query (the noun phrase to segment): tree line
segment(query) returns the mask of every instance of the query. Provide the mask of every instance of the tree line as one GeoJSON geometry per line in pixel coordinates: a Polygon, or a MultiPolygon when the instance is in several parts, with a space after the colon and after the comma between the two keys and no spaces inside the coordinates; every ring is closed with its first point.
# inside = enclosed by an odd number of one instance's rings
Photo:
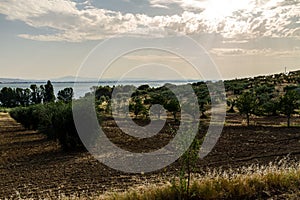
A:
{"type": "MultiPolygon", "coordinates": [[[[11,108],[19,106],[25,107],[30,105],[34,105],[44,103],[48,103],[55,102],[56,98],[53,86],[50,80],[44,85],[37,86],[36,84],[32,84],[29,88],[19,88],[3,87],[0,91],[0,106],[8,108],[11,108]]],[[[66,103],[71,102],[73,97],[73,89],[71,88],[66,88],[64,89],[59,91],[57,95],[57,99],[58,101],[62,101],[66,103]]]]}
{"type": "MultiPolygon", "coordinates": [[[[197,120],[197,113],[200,113],[200,118],[206,118],[209,116],[207,111],[210,110],[212,101],[207,86],[207,82],[199,82],[186,85],[178,85],[166,84],[160,87],[151,87],[148,85],[142,85],[138,87],[130,85],[112,86],[96,86],[91,89],[91,92],[87,93],[84,98],[72,101],[79,106],[82,103],[84,109],[84,99],[91,97],[95,98],[95,104],[100,122],[105,117],[110,117],[113,112],[121,117],[132,117],[136,119],[144,120],[149,118],[150,114],[155,114],[159,120],[162,113],[166,110],[170,118],[172,117],[174,121],[179,122],[181,110],[184,110],[191,115],[192,119],[197,120]],[[191,95],[187,87],[191,87],[197,97],[199,110],[196,110],[191,99],[191,95]],[[177,96],[172,92],[176,90],[177,96]],[[182,100],[180,103],[178,97],[182,100]]],[[[3,100],[8,89],[2,89],[0,101],[2,106],[7,102],[6,107],[18,106],[10,111],[12,117],[29,129],[37,130],[47,135],[49,139],[58,140],[65,150],[83,148],[81,141],[77,134],[73,119],[71,102],[73,94],[72,88],[67,88],[58,92],[57,99],[55,98],[52,85],[49,80],[47,84],[39,87],[31,85],[30,89],[25,89],[17,95],[17,89],[11,89],[15,94],[8,98],[3,100]],[[25,93],[25,98],[19,98],[25,93]]],[[[250,115],[263,116],[268,116],[285,115],[287,118],[287,125],[290,126],[290,119],[294,114],[299,113],[300,99],[300,71],[289,76],[284,74],[265,77],[260,77],[245,79],[237,79],[224,82],[227,97],[228,113],[233,112],[238,112],[246,117],[248,126],[250,123],[250,115]]],[[[216,88],[212,90],[215,93],[221,92],[216,88]]],[[[214,99],[214,101],[222,101],[225,99],[214,99]]],[[[86,113],[88,118],[89,113],[86,113]]]]}
{"type": "Polygon", "coordinates": [[[287,126],[290,126],[291,117],[295,114],[299,114],[300,98],[300,71],[295,71],[287,74],[284,73],[266,76],[261,76],[252,78],[248,78],[225,81],[225,89],[227,93],[227,103],[229,107],[228,111],[229,113],[234,112],[236,108],[240,113],[246,116],[247,124],[249,127],[250,123],[250,115],[259,116],[272,116],[285,115],[287,118],[287,126]]]}
{"type": "Polygon", "coordinates": [[[188,113],[190,113],[195,121],[197,112],[193,107],[192,95],[190,94],[190,90],[187,90],[187,87],[191,87],[195,91],[199,105],[199,108],[202,118],[207,118],[205,112],[210,106],[210,98],[208,89],[205,82],[201,82],[191,85],[178,85],[166,84],[161,87],[150,87],[148,84],[137,87],[131,85],[121,86],[115,86],[111,87],[107,86],[101,86],[94,88],[93,92],[86,94],[88,96],[94,94],[96,101],[96,110],[103,115],[112,115],[112,106],[115,106],[115,114],[128,116],[131,115],[136,119],[147,119],[151,114],[155,115],[159,120],[161,115],[165,110],[177,121],[180,116],[179,112],[183,109],[188,113]],[[173,92],[175,89],[180,96],[175,96],[173,92]],[[131,91],[134,91],[131,96],[126,95],[131,91]],[[177,97],[184,101],[180,103],[177,97]],[[116,95],[112,98],[113,91],[116,95]]]}
{"type": "Polygon", "coordinates": [[[263,116],[277,116],[281,113],[287,117],[287,126],[290,127],[290,122],[292,115],[297,113],[296,110],[299,109],[300,101],[299,103],[300,96],[298,92],[294,90],[289,90],[284,93],[284,95],[280,96],[270,97],[268,93],[264,93],[260,94],[252,90],[246,91],[236,98],[236,107],[240,113],[245,115],[247,119],[247,125],[250,125],[250,115],[263,116]]]}
{"type": "Polygon", "coordinates": [[[26,129],[33,130],[37,130],[46,135],[49,140],[57,140],[65,151],[83,148],[82,144],[75,127],[72,114],[72,107],[73,89],[68,87],[57,92],[57,98],[54,93],[54,89],[50,80],[44,85],[36,86],[38,85],[33,84],[28,88],[23,89],[19,88],[14,89],[7,87],[2,88],[0,92],[0,102],[3,107],[11,108],[10,113],[11,117],[23,125],[26,129]]]}
{"type": "MultiPolygon", "coordinates": [[[[185,86],[178,86],[172,85],[155,88],[153,88],[148,85],[143,85],[137,88],[133,88],[135,91],[130,98],[124,97],[130,86],[119,86],[115,87],[103,86],[98,87],[95,91],[96,103],[98,111],[103,114],[111,114],[111,108],[113,104],[116,108],[117,114],[124,114],[129,115],[130,113],[136,118],[146,119],[150,116],[150,111],[159,118],[165,108],[173,117],[176,122],[180,116],[179,114],[182,108],[195,119],[197,112],[200,113],[200,118],[206,118],[207,116],[206,112],[211,108],[211,101],[208,89],[205,82],[191,83],[191,85],[198,99],[199,110],[195,110],[192,104],[189,100],[189,95],[185,91],[185,86]],[[169,88],[174,86],[184,98],[184,102],[179,103],[177,98],[169,88]],[[112,93],[114,90],[118,90],[118,94],[115,98],[111,99],[112,93]],[[156,109],[149,109],[156,104],[163,105],[160,107],[153,107],[156,109]],[[129,106],[129,113],[125,113],[126,109],[125,106],[129,106]]],[[[228,108],[227,112],[232,113],[237,111],[241,114],[246,116],[247,124],[249,127],[250,123],[250,115],[261,116],[274,116],[285,115],[287,118],[287,126],[290,126],[291,117],[295,114],[297,114],[300,104],[300,87],[294,84],[285,86],[280,89],[273,84],[266,83],[252,84],[248,81],[247,86],[240,82],[238,87],[236,85],[238,81],[230,83],[226,82],[227,102],[228,108]],[[238,92],[237,93],[237,88],[245,88],[238,92]]]]}

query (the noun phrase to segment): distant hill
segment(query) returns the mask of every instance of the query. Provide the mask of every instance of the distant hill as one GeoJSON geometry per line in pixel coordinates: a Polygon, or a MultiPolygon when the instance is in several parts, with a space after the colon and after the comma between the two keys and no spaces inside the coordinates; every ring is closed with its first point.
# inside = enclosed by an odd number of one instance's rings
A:
{"type": "Polygon", "coordinates": [[[43,82],[45,81],[37,80],[22,79],[16,78],[0,78],[0,83],[16,83],[31,82],[43,82]]]}
{"type": "Polygon", "coordinates": [[[52,82],[76,82],[74,81],[81,82],[95,82],[99,81],[95,78],[88,78],[82,77],[68,76],[64,76],[66,77],[54,78],[56,79],[51,79],[52,82]]]}
{"type": "MultiPolygon", "coordinates": [[[[10,78],[0,78],[0,83],[44,83],[48,81],[46,80],[51,80],[51,82],[76,82],[74,81],[81,82],[99,82],[98,78],[82,77],[69,76],[65,76],[63,77],[48,79],[32,79],[10,78]]],[[[297,71],[292,71],[286,74],[285,73],[281,73],[268,75],[262,75],[253,77],[243,78],[238,78],[234,79],[224,80],[226,82],[232,82],[249,81],[253,79],[259,81],[265,82],[265,79],[284,79],[285,75],[293,79],[300,79],[300,70],[297,71]]],[[[171,80],[159,80],[161,79],[153,80],[145,78],[140,79],[142,78],[134,79],[136,78],[130,78],[132,79],[127,79],[120,81],[123,82],[137,82],[135,83],[143,82],[174,82],[181,82],[183,81],[170,79],[171,80]]],[[[114,79],[101,79],[100,82],[115,82],[118,80],[114,79]]],[[[192,79],[187,81],[192,82],[196,82],[200,80],[194,80],[192,79]]]]}
{"type": "MultiPolygon", "coordinates": [[[[73,76],[65,76],[67,77],[63,77],[51,79],[50,78],[51,82],[75,82],[75,79],[78,82],[97,82],[97,79],[95,78],[91,78],[77,77],[77,78],[73,76]]],[[[29,79],[11,78],[0,78],[0,83],[42,83],[47,82],[48,79],[43,80],[41,79],[29,79]]]]}

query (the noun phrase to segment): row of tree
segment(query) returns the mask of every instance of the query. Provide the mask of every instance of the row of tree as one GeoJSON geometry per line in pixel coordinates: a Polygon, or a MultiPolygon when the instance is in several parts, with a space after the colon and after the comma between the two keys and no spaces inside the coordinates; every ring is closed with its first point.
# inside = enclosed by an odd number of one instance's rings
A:
{"type": "MultiPolygon", "coordinates": [[[[284,95],[274,98],[269,98],[263,100],[263,104],[260,97],[255,92],[251,91],[246,91],[244,92],[234,100],[237,108],[241,114],[245,114],[247,119],[247,124],[249,127],[250,121],[250,116],[255,115],[259,116],[265,113],[269,113],[274,116],[280,114],[284,114],[287,118],[287,126],[290,127],[290,120],[293,114],[297,114],[296,109],[299,109],[300,103],[300,97],[299,93],[295,90],[288,90],[284,95]]],[[[233,111],[233,107],[231,107],[229,111],[233,111]]]]}
{"type": "Polygon", "coordinates": [[[46,135],[48,139],[57,140],[65,151],[82,149],[84,148],[78,135],[74,122],[72,112],[72,108],[73,88],[68,88],[58,91],[57,99],[54,94],[54,89],[50,80],[44,85],[38,86],[34,84],[30,86],[30,88],[23,89],[19,88],[14,89],[10,88],[3,88],[0,92],[0,102],[2,106],[11,107],[10,114],[16,121],[22,124],[25,128],[38,131],[46,135]]]}
{"type": "Polygon", "coordinates": [[[136,118],[148,118],[150,114],[156,115],[158,119],[165,110],[177,121],[181,110],[182,109],[191,114],[195,120],[197,113],[192,104],[190,91],[185,88],[189,87],[193,88],[197,95],[200,111],[202,113],[201,117],[206,117],[205,112],[209,107],[210,98],[206,83],[197,83],[197,86],[185,85],[178,86],[169,84],[157,88],[151,87],[148,85],[142,85],[137,88],[129,85],[112,87],[106,86],[100,86],[93,89],[96,99],[97,111],[103,114],[111,114],[113,106],[114,108],[114,112],[119,115],[123,115],[127,116],[131,114],[136,118]],[[177,91],[177,96],[172,91],[177,91]],[[128,93],[132,93],[132,95],[128,97],[128,93]],[[181,99],[180,104],[177,97],[181,99]],[[112,98],[113,93],[114,93],[114,97],[112,98]]]}
{"type": "MultiPolygon", "coordinates": [[[[205,82],[199,82],[191,85],[198,98],[199,110],[195,110],[192,104],[194,102],[189,101],[189,94],[186,93],[185,86],[180,86],[170,85],[157,88],[153,88],[147,85],[143,85],[137,88],[133,86],[116,86],[118,87],[101,86],[93,89],[95,93],[99,112],[103,112],[110,115],[112,111],[112,105],[115,106],[117,114],[122,113],[126,115],[133,114],[135,118],[147,118],[151,112],[159,118],[163,111],[166,110],[177,120],[179,112],[183,109],[192,116],[196,121],[195,117],[198,112],[202,118],[206,118],[206,112],[211,106],[211,101],[207,87],[205,82]],[[172,92],[169,88],[176,88],[183,97],[184,101],[179,104],[177,97],[172,92]],[[135,92],[129,97],[125,96],[127,92],[135,90],[135,92]],[[112,93],[116,90],[118,93],[112,100],[112,93]],[[160,103],[161,106],[152,106],[160,103]],[[129,113],[125,106],[129,107],[129,113]]],[[[227,83],[227,96],[228,112],[235,112],[236,109],[242,114],[246,116],[248,126],[250,123],[250,115],[263,116],[277,116],[281,114],[287,116],[287,125],[290,126],[290,120],[293,114],[296,114],[300,104],[300,87],[294,84],[292,85],[286,85],[283,87],[277,87],[273,84],[267,83],[257,84],[250,86],[243,85],[246,88],[236,93],[236,81],[231,85],[227,83]]]]}
{"type": "MultiPolygon", "coordinates": [[[[44,85],[37,86],[36,84],[32,84],[29,88],[19,88],[3,87],[0,92],[0,106],[10,108],[21,106],[25,107],[30,105],[34,105],[42,103],[48,103],[55,102],[56,98],[54,93],[54,89],[52,84],[51,81],[49,81],[44,85]]],[[[66,88],[64,89],[59,91],[57,95],[57,97],[58,101],[62,101],[66,103],[71,102],[73,97],[73,89],[71,88],[66,88]]]]}
{"type": "MultiPolygon", "coordinates": [[[[120,114],[131,115],[137,118],[147,118],[151,112],[157,115],[158,119],[165,109],[176,121],[180,116],[180,112],[182,109],[191,115],[196,121],[197,113],[200,113],[201,117],[206,117],[206,111],[210,109],[212,100],[210,97],[206,82],[199,82],[188,85],[184,85],[178,86],[169,84],[155,88],[148,85],[143,85],[137,88],[129,85],[112,87],[106,86],[93,87],[91,93],[86,94],[86,97],[95,93],[96,106],[98,113],[102,116],[116,112],[120,114]],[[191,87],[198,100],[199,110],[194,109],[190,88],[191,87]],[[176,90],[176,95],[172,92],[176,90]],[[114,106],[116,110],[112,110],[114,106]]],[[[77,133],[73,118],[72,111],[73,108],[71,103],[73,94],[72,88],[67,88],[58,92],[56,101],[52,84],[49,80],[46,85],[37,86],[32,84],[29,89],[19,89],[3,88],[0,92],[0,102],[2,106],[9,107],[18,107],[10,110],[11,116],[27,128],[37,130],[47,135],[49,139],[58,140],[65,150],[75,150],[84,148],[77,133]]],[[[300,70],[299,73],[293,73],[292,76],[283,75],[245,79],[226,81],[224,82],[227,95],[228,108],[228,112],[234,112],[237,110],[246,116],[249,126],[250,115],[278,115],[283,114],[287,116],[289,127],[291,117],[299,108],[300,90],[299,84],[300,70]]],[[[85,109],[85,99],[73,100],[76,109],[82,110],[83,118],[88,124],[92,112],[85,109]]],[[[210,92],[217,93],[221,91],[212,88],[210,92]]],[[[212,101],[218,101],[217,98],[212,101]]]]}
{"type": "Polygon", "coordinates": [[[293,114],[296,114],[300,104],[300,71],[295,71],[293,72],[276,74],[272,75],[264,76],[260,76],[252,78],[245,78],[241,79],[229,80],[224,82],[228,98],[227,101],[229,108],[228,112],[235,112],[235,108],[241,113],[245,115],[247,119],[247,124],[250,125],[250,115],[261,116],[277,116],[281,114],[285,115],[287,118],[287,123],[290,127],[290,120],[293,114]]]}
{"type": "Polygon", "coordinates": [[[46,135],[49,140],[58,141],[64,151],[83,149],[84,148],[78,135],[74,122],[72,112],[72,103],[66,103],[59,101],[61,102],[54,102],[50,103],[42,104],[31,105],[27,107],[17,107],[10,110],[10,116],[23,125],[26,129],[33,130],[37,130],[42,133],[46,135]]]}

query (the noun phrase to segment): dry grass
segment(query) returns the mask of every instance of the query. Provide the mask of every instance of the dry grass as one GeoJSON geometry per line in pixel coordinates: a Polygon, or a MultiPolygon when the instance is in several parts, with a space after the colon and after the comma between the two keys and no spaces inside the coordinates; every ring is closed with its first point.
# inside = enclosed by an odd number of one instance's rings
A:
{"type": "MultiPolygon", "coordinates": [[[[296,199],[300,197],[299,187],[300,183],[300,163],[291,163],[288,159],[284,159],[275,164],[270,163],[268,166],[259,166],[253,165],[249,167],[235,170],[226,170],[228,171],[216,170],[208,171],[205,176],[195,177],[190,189],[191,193],[191,199],[264,199],[273,197],[274,198],[281,196],[281,198],[296,199]]],[[[95,199],[116,200],[136,200],[180,199],[180,195],[175,188],[179,186],[167,182],[164,187],[159,187],[153,186],[134,189],[124,193],[109,193],[98,197],[95,199]]]]}
{"type": "MultiPolygon", "coordinates": [[[[288,159],[284,159],[275,164],[271,163],[267,166],[262,166],[254,165],[232,170],[206,170],[205,176],[194,175],[194,180],[190,188],[191,196],[189,199],[300,199],[300,193],[299,187],[300,183],[300,163],[293,163],[288,159]]],[[[65,200],[86,200],[90,199],[107,200],[166,200],[183,199],[175,188],[179,186],[168,182],[163,185],[165,186],[146,185],[133,188],[126,192],[121,193],[111,192],[101,195],[97,194],[87,197],[83,197],[82,194],[75,193],[71,196],[60,195],[58,199],[65,200]]]]}

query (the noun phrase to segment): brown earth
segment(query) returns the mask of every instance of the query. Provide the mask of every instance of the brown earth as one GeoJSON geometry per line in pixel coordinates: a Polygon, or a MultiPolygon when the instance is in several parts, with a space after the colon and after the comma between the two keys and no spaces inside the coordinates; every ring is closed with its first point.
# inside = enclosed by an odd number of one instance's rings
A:
{"type": "MultiPolygon", "coordinates": [[[[0,113],[0,199],[11,198],[43,198],[47,197],[55,199],[62,194],[69,195],[76,194],[79,196],[87,196],[104,193],[106,191],[124,191],[131,187],[135,187],[150,184],[156,184],[158,185],[171,180],[171,176],[175,174],[177,163],[162,170],[148,174],[127,174],[110,169],[96,160],[88,152],[65,153],[61,151],[59,145],[55,142],[47,140],[44,135],[33,131],[25,130],[21,125],[17,123],[6,113],[0,113]]],[[[281,125],[286,122],[283,117],[263,118],[258,118],[252,119],[252,123],[257,126],[246,127],[239,124],[243,124],[241,116],[236,114],[232,114],[227,117],[226,125],[223,130],[222,135],[212,152],[206,157],[198,162],[198,169],[221,167],[225,168],[230,167],[234,168],[252,164],[266,164],[282,158],[288,155],[292,159],[299,160],[300,156],[300,127],[296,127],[288,128],[281,125]],[[270,126],[270,122],[274,124],[277,126],[270,126]]],[[[151,139],[137,141],[132,138],[122,134],[112,120],[104,122],[104,129],[111,140],[121,147],[126,142],[124,147],[134,151],[148,151],[154,149],[159,143],[162,146],[168,142],[173,136],[165,129],[159,134],[151,139]]],[[[299,124],[299,118],[292,122],[299,124]]],[[[201,132],[205,132],[204,128],[201,132]]]]}

